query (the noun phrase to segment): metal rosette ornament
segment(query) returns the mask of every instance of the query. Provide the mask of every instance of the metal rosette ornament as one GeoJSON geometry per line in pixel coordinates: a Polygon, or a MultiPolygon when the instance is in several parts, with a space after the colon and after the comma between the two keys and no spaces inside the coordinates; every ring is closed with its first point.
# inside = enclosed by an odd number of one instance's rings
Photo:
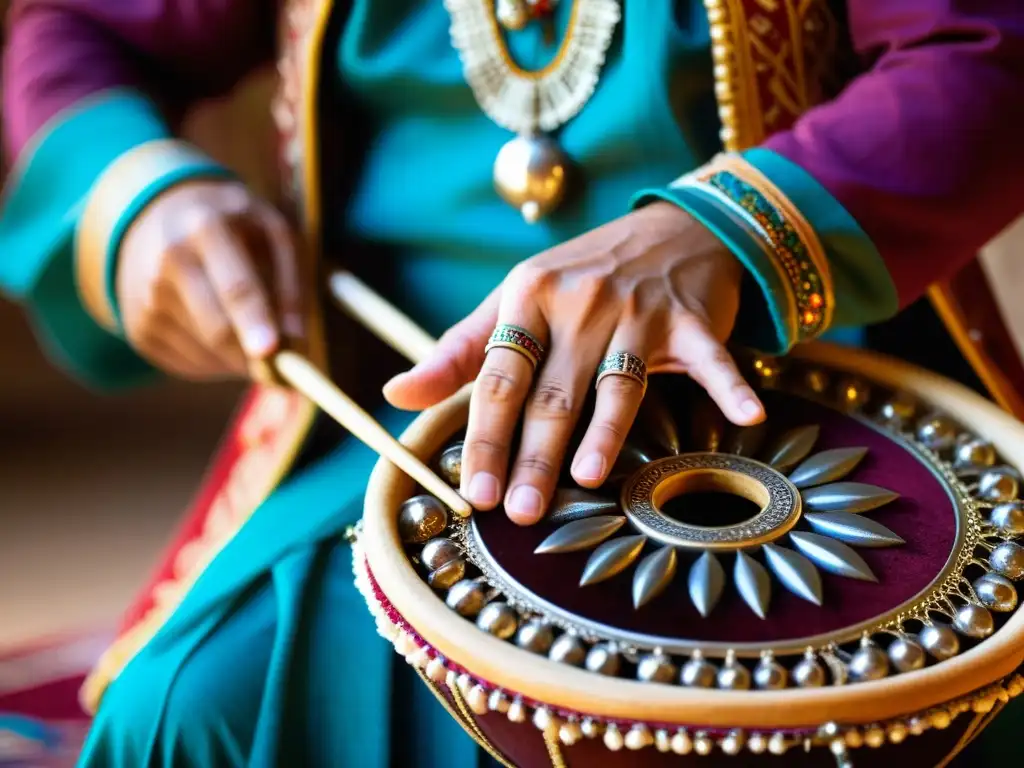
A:
{"type": "MultiPolygon", "coordinates": [[[[653,377],[640,415],[610,480],[597,491],[577,487],[566,472],[547,517],[535,527],[518,527],[499,511],[459,519],[382,460],[371,479],[354,559],[357,580],[379,627],[472,737],[503,764],[522,767],[715,764],[783,764],[790,766],[851,765],[870,747],[872,766],[940,765],[972,740],[1009,699],[1024,690],[1024,614],[1017,607],[1024,578],[1024,507],[1019,499],[1024,451],[1024,425],[960,385],[872,353],[815,344],[777,361],[749,355],[746,372],[767,406],[767,423],[743,430],[730,426],[691,381],[680,376],[653,377]]],[[[463,394],[421,415],[402,439],[457,487],[469,396],[463,394]]]]}

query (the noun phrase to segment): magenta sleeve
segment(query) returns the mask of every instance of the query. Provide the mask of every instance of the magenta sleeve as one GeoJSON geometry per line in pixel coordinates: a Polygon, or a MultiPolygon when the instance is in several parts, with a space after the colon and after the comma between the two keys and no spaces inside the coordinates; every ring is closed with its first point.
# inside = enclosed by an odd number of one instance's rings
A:
{"type": "Polygon", "coordinates": [[[806,113],[793,128],[771,137],[764,146],[800,166],[828,190],[857,221],[881,253],[903,306],[921,296],[929,284],[947,278],[972,259],[985,243],[1024,211],[1024,141],[1020,138],[1024,117],[1024,2],[1020,0],[848,0],[849,23],[856,48],[871,66],[835,99],[806,113]]]}
{"type": "Polygon", "coordinates": [[[170,111],[195,99],[222,93],[253,67],[268,59],[273,50],[275,4],[269,0],[14,0],[9,13],[3,63],[3,129],[7,159],[13,162],[33,136],[51,117],[96,93],[116,87],[138,87],[170,111]]]}

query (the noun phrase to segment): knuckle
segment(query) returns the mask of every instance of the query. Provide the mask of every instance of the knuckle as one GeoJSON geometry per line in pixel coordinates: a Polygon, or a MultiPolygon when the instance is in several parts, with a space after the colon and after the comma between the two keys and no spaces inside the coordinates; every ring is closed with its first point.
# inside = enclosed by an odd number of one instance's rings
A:
{"type": "Polygon", "coordinates": [[[261,297],[262,293],[258,285],[253,280],[237,279],[226,284],[221,290],[221,294],[224,301],[230,304],[236,305],[261,303],[261,297]]]}
{"type": "Polygon", "coordinates": [[[542,380],[537,386],[530,403],[530,410],[532,415],[553,419],[566,419],[571,417],[575,411],[576,404],[571,390],[563,382],[556,380],[542,380]]]}
{"type": "Polygon", "coordinates": [[[532,261],[525,261],[513,268],[508,277],[508,283],[518,297],[524,299],[533,293],[542,290],[549,283],[553,273],[551,269],[540,265],[532,261]]]}
{"type": "Polygon", "coordinates": [[[560,470],[557,464],[552,457],[538,453],[532,453],[520,457],[517,462],[519,469],[523,470],[527,470],[533,473],[544,476],[554,476],[558,474],[560,470]]]}
{"type": "Polygon", "coordinates": [[[641,384],[629,376],[619,375],[607,375],[601,382],[601,388],[617,399],[633,399],[642,389],[641,384]]]}
{"type": "Polygon", "coordinates": [[[602,420],[593,422],[591,427],[602,442],[621,444],[626,438],[628,431],[625,424],[612,420],[602,420]]]}
{"type": "Polygon", "coordinates": [[[481,373],[477,381],[481,395],[493,404],[505,404],[513,401],[519,389],[519,384],[515,377],[500,367],[487,367],[481,373]]]}
{"type": "Polygon", "coordinates": [[[481,456],[500,459],[507,455],[508,451],[508,446],[487,435],[475,435],[467,438],[465,443],[464,450],[468,455],[481,456]]]}

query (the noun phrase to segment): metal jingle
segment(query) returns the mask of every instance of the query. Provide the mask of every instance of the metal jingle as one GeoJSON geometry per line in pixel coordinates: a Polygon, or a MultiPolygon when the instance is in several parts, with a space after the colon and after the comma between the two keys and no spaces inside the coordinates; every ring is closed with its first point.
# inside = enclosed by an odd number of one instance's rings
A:
{"type": "Polygon", "coordinates": [[[853,655],[848,665],[850,676],[854,681],[859,682],[878,680],[887,676],[889,672],[889,658],[886,653],[871,642],[863,642],[861,646],[853,655]]]}
{"type": "Polygon", "coordinates": [[[581,640],[574,635],[566,633],[560,636],[552,645],[547,656],[554,661],[574,666],[579,666],[583,664],[586,658],[587,652],[581,640]]]}
{"type": "Polygon", "coordinates": [[[446,604],[462,616],[469,618],[476,616],[484,607],[485,597],[484,587],[476,581],[467,579],[459,582],[452,586],[446,598],[446,604]]]}
{"type": "Polygon", "coordinates": [[[993,569],[1002,575],[1012,580],[1018,580],[1024,577],[1024,548],[1014,542],[1003,542],[994,548],[989,556],[989,563],[993,569]]]}
{"type": "Polygon", "coordinates": [[[786,688],[788,676],[787,670],[770,656],[764,656],[755,669],[753,675],[753,680],[756,687],[765,690],[776,690],[786,688]]]}
{"type": "Polygon", "coordinates": [[[931,624],[924,627],[917,637],[921,644],[936,660],[944,661],[958,654],[960,649],[960,643],[956,633],[946,624],[931,624]]]}
{"type": "Polygon", "coordinates": [[[1018,500],[999,504],[993,508],[990,514],[990,523],[1004,536],[1019,536],[1024,534],[1024,508],[1018,500]]]}
{"type": "Polygon", "coordinates": [[[719,688],[731,690],[748,690],[751,686],[751,681],[752,677],[748,669],[740,662],[735,659],[734,655],[730,652],[723,667],[718,671],[717,678],[717,683],[719,688]]]}
{"type": "Polygon", "coordinates": [[[956,611],[953,624],[954,628],[962,634],[975,639],[982,639],[991,635],[995,628],[993,616],[987,608],[973,603],[967,603],[956,611]]]}
{"type": "Polygon", "coordinates": [[[428,582],[430,586],[436,589],[448,589],[464,578],[466,570],[466,564],[463,559],[458,558],[448,562],[431,572],[428,577],[428,582]]]}
{"type": "Polygon", "coordinates": [[[802,660],[795,665],[792,671],[792,677],[797,686],[804,688],[812,688],[824,686],[826,682],[826,673],[824,668],[816,659],[813,652],[808,652],[802,660]]]}
{"type": "Polygon", "coordinates": [[[916,404],[909,396],[902,393],[897,393],[880,406],[879,415],[883,422],[894,429],[902,429],[915,415],[917,408],[916,404]]]}
{"type": "Polygon", "coordinates": [[[445,447],[438,460],[438,467],[443,478],[452,486],[458,488],[461,482],[461,477],[462,457],[464,444],[462,440],[445,447]]]}
{"type": "Polygon", "coordinates": [[[432,496],[423,494],[413,497],[404,502],[400,509],[398,519],[398,527],[400,536],[405,543],[419,543],[424,542],[443,532],[447,525],[448,519],[448,512],[441,502],[432,496]]]}
{"type": "Polygon", "coordinates": [[[931,450],[940,451],[951,447],[955,444],[957,437],[957,427],[949,419],[936,415],[924,418],[918,425],[917,436],[919,441],[931,450]]]}
{"type": "Polygon", "coordinates": [[[501,639],[509,639],[515,634],[518,627],[518,615],[514,609],[505,602],[493,602],[483,607],[477,618],[477,627],[501,639]]]}
{"type": "Polygon", "coordinates": [[[587,655],[585,663],[586,669],[592,672],[608,676],[613,676],[617,675],[621,665],[621,658],[615,645],[610,643],[600,643],[591,648],[587,655]]]}
{"type": "Polygon", "coordinates": [[[423,548],[420,559],[424,566],[430,570],[437,570],[452,561],[459,559],[462,553],[458,545],[449,538],[435,538],[427,542],[423,548]]]}
{"type": "Polygon", "coordinates": [[[959,442],[956,446],[954,453],[954,466],[958,469],[972,469],[992,466],[995,462],[997,457],[995,449],[991,443],[982,439],[972,438],[959,442]]]}
{"type": "Polygon", "coordinates": [[[889,659],[898,672],[907,672],[921,669],[925,665],[926,659],[924,648],[912,639],[905,637],[899,637],[890,644],[887,650],[889,659]]]}
{"type": "Polygon", "coordinates": [[[717,671],[713,664],[707,661],[700,654],[694,654],[694,656],[682,666],[680,674],[680,680],[681,684],[688,687],[707,688],[713,687],[716,681],[717,671]]]}
{"type": "Polygon", "coordinates": [[[998,502],[1006,502],[1014,500],[1017,496],[1019,491],[1019,481],[1016,473],[1008,468],[987,469],[979,478],[977,492],[979,497],[985,501],[998,502]]]}
{"type": "Polygon", "coordinates": [[[1014,610],[1018,603],[1018,596],[1014,584],[1004,576],[994,573],[986,573],[974,581],[973,587],[980,602],[988,609],[998,612],[1009,612],[1014,610]]]}
{"type": "Polygon", "coordinates": [[[673,681],[677,673],[677,668],[670,658],[663,653],[656,651],[642,657],[638,663],[637,672],[637,678],[644,682],[648,682],[668,684],[673,681]]]}
{"type": "Polygon", "coordinates": [[[516,636],[516,643],[519,647],[534,653],[543,655],[548,653],[554,641],[554,634],[551,626],[539,619],[533,618],[522,624],[516,636]]]}

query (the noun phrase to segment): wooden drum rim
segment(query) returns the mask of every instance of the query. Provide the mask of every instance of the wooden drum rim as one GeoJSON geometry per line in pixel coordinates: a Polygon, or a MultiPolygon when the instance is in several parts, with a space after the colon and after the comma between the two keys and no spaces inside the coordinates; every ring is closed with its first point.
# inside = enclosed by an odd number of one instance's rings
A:
{"type": "MultiPolygon", "coordinates": [[[[361,545],[375,581],[404,620],[436,651],[492,685],[547,706],[607,719],[670,723],[698,727],[778,729],[799,728],[830,721],[858,724],[909,715],[960,698],[1013,673],[1024,662],[1024,610],[1018,610],[1001,629],[983,642],[953,658],[921,670],[879,680],[835,687],[773,691],[734,691],[651,684],[602,676],[548,660],[487,634],[448,608],[415,570],[398,538],[397,509],[414,491],[414,483],[386,460],[378,461],[367,488],[361,545]]],[[[905,363],[867,351],[817,343],[796,349],[791,356],[861,376],[871,382],[898,389],[942,409],[989,440],[1010,465],[1024,467],[1024,425],[967,387],[905,363]]],[[[424,460],[436,454],[465,422],[469,396],[468,386],[449,400],[422,413],[406,430],[400,440],[424,460]]]]}

